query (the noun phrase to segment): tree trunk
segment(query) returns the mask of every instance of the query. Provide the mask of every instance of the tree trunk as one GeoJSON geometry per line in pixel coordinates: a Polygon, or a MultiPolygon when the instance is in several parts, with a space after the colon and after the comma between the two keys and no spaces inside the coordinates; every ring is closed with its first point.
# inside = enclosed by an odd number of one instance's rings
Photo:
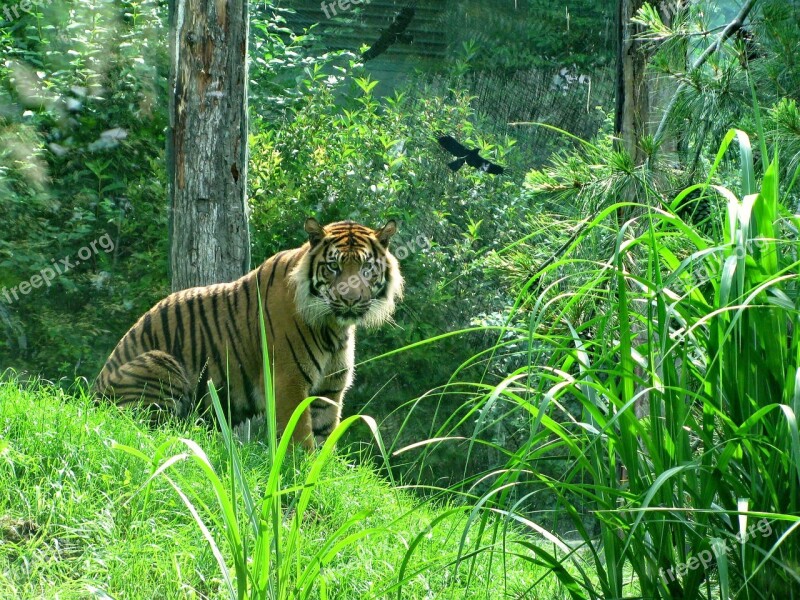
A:
{"type": "Polygon", "coordinates": [[[640,141],[648,133],[649,103],[649,92],[645,72],[647,58],[642,46],[642,42],[633,38],[640,32],[640,27],[630,20],[643,5],[645,0],[618,0],[617,31],[617,90],[615,124],[615,132],[619,139],[620,148],[626,150],[633,159],[634,165],[640,166],[646,158],[641,148],[640,141]]]}
{"type": "Polygon", "coordinates": [[[249,25],[247,0],[170,0],[170,126],[167,139],[167,152],[170,204],[170,270],[173,291],[195,286],[234,280],[249,270],[250,260],[246,196],[247,152],[247,45],[249,25]]]}
{"type": "MultiPolygon", "coordinates": [[[[625,150],[632,159],[634,167],[642,165],[646,158],[641,146],[640,142],[647,133],[650,106],[646,72],[647,58],[641,43],[633,37],[640,32],[640,27],[630,21],[646,0],[618,0],[617,29],[617,89],[615,123],[616,145],[618,150],[625,150]]],[[[639,319],[634,318],[631,324],[632,333],[634,337],[633,348],[640,348],[647,344],[646,329],[642,327],[639,319]]],[[[642,395],[633,403],[636,416],[640,418],[647,414],[649,407],[648,395],[642,395]]],[[[638,478],[638,472],[629,473],[626,466],[619,462],[617,470],[617,475],[620,482],[627,482],[629,477],[638,478]]],[[[638,186],[628,185],[626,192],[626,197],[619,199],[635,203],[639,191],[638,186]]],[[[617,221],[620,226],[632,216],[631,206],[617,211],[617,221]]],[[[638,364],[634,369],[639,378],[644,376],[638,364]]],[[[639,305],[635,305],[634,310],[641,309],[639,305]]],[[[632,378],[633,372],[625,375],[632,378]]],[[[635,268],[635,262],[629,266],[635,268]]]]}
{"type": "MultiPolygon", "coordinates": [[[[656,74],[649,76],[649,85],[651,89],[651,109],[654,116],[662,115],[666,109],[677,90],[678,84],[675,78],[656,74]]],[[[662,0],[655,3],[662,21],[667,27],[671,27],[674,17],[681,8],[683,0],[662,0]]],[[[678,151],[679,139],[674,136],[660,140],[660,149],[662,153],[674,154],[678,151]]],[[[685,60],[688,60],[688,41],[683,39],[682,44],[684,51],[685,60]]],[[[650,132],[655,133],[655,123],[651,123],[650,132]]],[[[684,63],[683,68],[689,66],[684,63]]]]}

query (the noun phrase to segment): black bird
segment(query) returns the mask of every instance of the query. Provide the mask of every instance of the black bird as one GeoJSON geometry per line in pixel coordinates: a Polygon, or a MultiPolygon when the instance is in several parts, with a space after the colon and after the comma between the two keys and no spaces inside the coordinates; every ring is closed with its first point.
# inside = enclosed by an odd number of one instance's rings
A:
{"type": "Polygon", "coordinates": [[[448,167],[455,172],[459,170],[465,163],[479,170],[493,174],[500,174],[504,173],[504,168],[487,160],[479,155],[479,148],[471,149],[467,148],[450,136],[442,136],[438,138],[439,144],[448,152],[457,157],[455,161],[448,163],[448,167]]]}
{"type": "Polygon", "coordinates": [[[383,30],[377,41],[368,49],[362,55],[362,60],[366,62],[384,53],[389,47],[397,42],[410,43],[412,39],[411,35],[405,32],[415,15],[415,9],[411,6],[407,6],[402,9],[394,18],[392,22],[386,30],[383,30]]]}

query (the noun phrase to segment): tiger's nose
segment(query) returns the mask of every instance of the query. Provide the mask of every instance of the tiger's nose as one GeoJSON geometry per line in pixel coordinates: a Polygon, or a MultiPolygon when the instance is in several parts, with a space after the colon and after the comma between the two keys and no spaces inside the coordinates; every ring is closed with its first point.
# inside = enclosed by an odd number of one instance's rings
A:
{"type": "Polygon", "coordinates": [[[345,305],[349,308],[351,308],[355,306],[359,303],[360,299],[360,293],[358,297],[351,297],[343,296],[342,299],[345,305]]]}
{"type": "Polygon", "coordinates": [[[340,299],[348,306],[353,306],[362,300],[362,292],[359,280],[353,281],[351,277],[346,283],[343,290],[340,289],[340,299]]]}

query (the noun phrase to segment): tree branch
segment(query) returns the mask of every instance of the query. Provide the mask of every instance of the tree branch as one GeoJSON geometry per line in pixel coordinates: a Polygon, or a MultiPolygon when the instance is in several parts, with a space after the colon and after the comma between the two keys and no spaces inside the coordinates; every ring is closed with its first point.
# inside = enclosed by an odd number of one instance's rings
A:
{"type": "MultiPolygon", "coordinates": [[[[724,42],[742,28],[745,20],[759,0],[748,0],[743,6],[738,15],[725,28],[720,34],[715,42],[709,45],[695,62],[691,65],[686,74],[687,76],[691,74],[702,66],[714,52],[718,51],[724,42]]],[[[654,137],[656,142],[660,141],[663,136],[667,120],[675,105],[680,95],[687,85],[684,81],[679,86],[665,110],[654,137]]]]}

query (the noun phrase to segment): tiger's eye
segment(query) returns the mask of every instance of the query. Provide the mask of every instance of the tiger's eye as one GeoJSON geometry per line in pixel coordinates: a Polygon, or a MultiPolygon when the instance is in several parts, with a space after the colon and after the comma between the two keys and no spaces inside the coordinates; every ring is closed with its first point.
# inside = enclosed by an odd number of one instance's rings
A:
{"type": "Polygon", "coordinates": [[[338,263],[336,262],[327,262],[326,265],[327,268],[331,273],[336,274],[338,273],[340,269],[338,263]]]}

